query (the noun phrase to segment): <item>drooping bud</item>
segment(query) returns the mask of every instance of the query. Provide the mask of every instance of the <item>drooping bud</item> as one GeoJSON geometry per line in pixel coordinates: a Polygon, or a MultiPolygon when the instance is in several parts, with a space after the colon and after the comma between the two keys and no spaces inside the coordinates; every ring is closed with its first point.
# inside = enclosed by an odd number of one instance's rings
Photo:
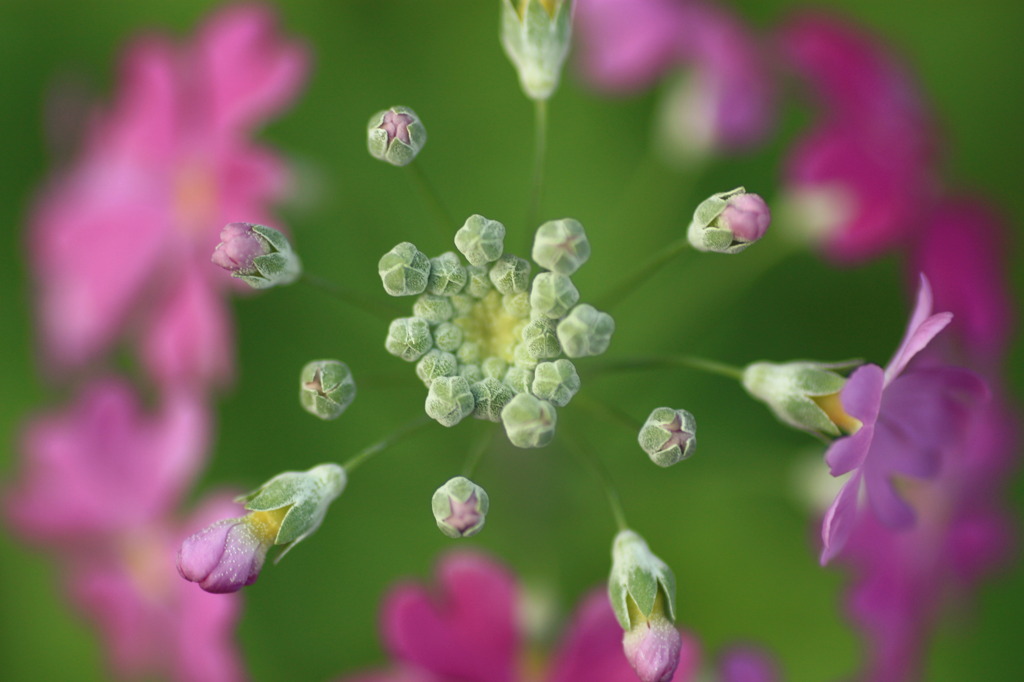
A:
{"type": "Polygon", "coordinates": [[[660,407],[652,411],[638,435],[638,441],[641,447],[655,464],[662,467],[670,466],[693,455],[696,449],[695,420],[692,414],[685,410],[660,407]]]}
{"type": "Polygon", "coordinates": [[[571,276],[589,257],[591,249],[583,227],[578,221],[568,218],[546,222],[537,229],[532,250],[532,258],[539,265],[551,271],[571,276]]]}
{"type": "Polygon", "coordinates": [[[482,266],[497,259],[502,255],[504,248],[505,226],[501,223],[476,214],[469,217],[455,235],[455,243],[458,249],[466,258],[469,263],[474,266],[482,266]]]}
{"type": "Polygon", "coordinates": [[[417,360],[429,350],[433,344],[429,323],[424,319],[416,317],[398,318],[391,322],[385,344],[385,348],[392,354],[410,362],[417,360]]]}
{"type": "Polygon", "coordinates": [[[202,589],[214,593],[233,592],[255,582],[263,565],[268,549],[276,544],[284,546],[276,560],[281,559],[294,545],[309,536],[320,526],[331,502],[341,494],[347,482],[345,470],[335,464],[322,464],[303,472],[285,472],[276,476],[251,493],[237,499],[250,513],[243,517],[219,521],[184,540],[177,558],[177,570],[186,579],[199,584],[202,589]]]}
{"type": "Polygon", "coordinates": [[[416,113],[407,107],[397,106],[376,113],[369,121],[367,142],[370,155],[396,166],[404,166],[413,161],[426,142],[427,136],[425,128],[416,113]]]}
{"type": "Polygon", "coordinates": [[[479,532],[484,524],[489,505],[488,495],[482,487],[465,477],[458,476],[449,480],[436,491],[432,498],[432,511],[438,527],[448,537],[456,538],[472,536],[479,532]]]}
{"type": "Polygon", "coordinates": [[[300,403],[305,410],[322,419],[329,420],[338,418],[356,398],[356,385],[351,372],[346,364],[337,360],[325,359],[310,362],[304,366],[300,374],[300,403]]]}
{"type": "Polygon", "coordinates": [[[518,394],[506,404],[501,413],[501,419],[509,439],[513,445],[522,448],[538,448],[547,445],[553,438],[556,426],[556,411],[550,403],[524,392],[518,394]]]}
{"type": "Polygon", "coordinates": [[[678,664],[681,641],[679,634],[671,624],[675,619],[675,578],[670,568],[651,552],[645,541],[633,530],[622,530],[614,539],[612,551],[612,567],[608,583],[609,597],[617,619],[624,632],[623,645],[627,658],[643,682],[669,682],[678,664]]]}
{"type": "Polygon", "coordinates": [[[378,269],[385,291],[392,296],[405,296],[422,294],[426,289],[431,269],[430,259],[409,242],[404,242],[399,244],[381,258],[378,265],[378,269]]]}
{"type": "Polygon", "coordinates": [[[293,283],[301,274],[302,270],[300,261],[283,234],[272,228],[260,225],[237,222],[226,225],[221,231],[220,242],[215,249],[211,259],[213,263],[229,271],[233,277],[243,280],[252,287],[259,289],[293,283]]]}
{"type": "Polygon", "coordinates": [[[427,397],[425,401],[426,414],[448,428],[453,426],[473,412],[475,403],[469,382],[463,376],[438,376],[431,381],[427,397]]]}
{"type": "Polygon", "coordinates": [[[743,186],[727,192],[715,194],[698,205],[688,229],[687,237],[692,246],[698,250],[730,254],[739,253],[763,237],[770,223],[770,212],[767,205],[759,195],[747,193],[743,186]]]}
{"type": "Polygon", "coordinates": [[[534,377],[532,385],[532,393],[541,400],[545,400],[558,407],[564,407],[578,391],[581,385],[580,379],[573,363],[565,359],[559,359],[552,362],[543,362],[538,364],[534,371],[534,377]]]}
{"type": "Polygon", "coordinates": [[[572,0],[502,0],[501,41],[507,55],[517,70],[522,89],[527,96],[535,100],[547,100],[557,88],[565,58],[570,48],[572,0]]]}
{"type": "Polygon", "coordinates": [[[782,422],[799,429],[829,436],[839,436],[842,430],[851,434],[860,427],[860,422],[843,411],[838,395],[847,380],[835,371],[858,366],[859,361],[836,363],[824,363],[809,361],[796,361],[782,364],[763,362],[753,363],[744,368],[742,379],[743,386],[751,396],[765,403],[782,422]]]}
{"type": "Polygon", "coordinates": [[[573,308],[568,315],[557,324],[557,336],[567,356],[571,358],[599,355],[607,350],[614,330],[614,319],[606,313],[597,310],[589,304],[580,304],[573,308]]]}

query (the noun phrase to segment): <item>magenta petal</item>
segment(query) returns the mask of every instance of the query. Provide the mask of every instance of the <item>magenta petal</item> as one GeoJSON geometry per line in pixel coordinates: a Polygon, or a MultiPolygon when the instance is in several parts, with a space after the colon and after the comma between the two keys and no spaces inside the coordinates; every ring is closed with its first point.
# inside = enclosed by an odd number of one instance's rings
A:
{"type": "Polygon", "coordinates": [[[856,433],[850,436],[840,438],[833,442],[825,454],[825,460],[830,468],[830,474],[835,477],[844,475],[863,465],[865,458],[871,447],[874,436],[874,426],[864,426],[856,433]]]}
{"type": "Polygon", "coordinates": [[[843,487],[827,511],[823,520],[822,533],[823,548],[820,557],[820,565],[825,565],[841,552],[851,534],[855,524],[857,515],[857,505],[861,483],[861,473],[858,471],[853,474],[843,487]]]}
{"type": "Polygon", "coordinates": [[[873,424],[876,420],[881,403],[884,385],[884,374],[882,369],[876,365],[868,364],[857,368],[850,376],[840,393],[840,398],[845,411],[865,424],[873,424]]]}
{"type": "Polygon", "coordinates": [[[755,648],[749,647],[733,647],[725,652],[720,656],[718,668],[720,682],[775,682],[781,679],[776,663],[769,655],[755,648]]]}
{"type": "Polygon", "coordinates": [[[384,638],[394,657],[439,675],[478,682],[512,682],[516,676],[516,659],[519,641],[516,625],[516,604],[518,596],[514,578],[497,564],[473,554],[453,554],[444,558],[438,568],[439,598],[435,599],[420,586],[406,585],[395,588],[388,597],[383,610],[384,638]]]}
{"type": "Polygon", "coordinates": [[[262,543],[255,533],[245,517],[219,521],[190,536],[184,540],[178,553],[177,566],[179,574],[187,580],[198,583],[203,590],[213,593],[235,592],[245,586],[255,582],[262,567],[269,545],[262,543]]]}
{"type": "Polygon", "coordinates": [[[921,282],[916,304],[903,339],[894,355],[886,367],[886,384],[891,383],[895,377],[899,376],[912,358],[930,343],[933,338],[947,326],[952,319],[952,315],[948,313],[931,314],[932,306],[932,295],[929,283],[925,276],[921,274],[921,282]]]}
{"type": "Polygon", "coordinates": [[[872,467],[868,467],[864,474],[865,489],[867,498],[876,517],[887,527],[897,530],[903,530],[913,525],[916,516],[913,509],[897,494],[893,478],[884,472],[872,467]]]}

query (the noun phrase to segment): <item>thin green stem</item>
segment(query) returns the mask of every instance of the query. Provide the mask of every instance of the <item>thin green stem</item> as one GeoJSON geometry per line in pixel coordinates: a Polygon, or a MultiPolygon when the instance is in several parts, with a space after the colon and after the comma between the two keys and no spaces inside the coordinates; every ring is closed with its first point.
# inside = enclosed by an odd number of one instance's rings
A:
{"type": "Polygon", "coordinates": [[[390,322],[394,317],[405,315],[409,311],[404,311],[389,302],[385,302],[366,296],[359,292],[344,288],[323,278],[303,272],[300,279],[303,283],[330,295],[342,302],[357,308],[386,322],[390,322]]]}
{"type": "MultiPolygon", "coordinates": [[[[611,510],[612,515],[619,530],[627,530],[629,527],[626,521],[624,512],[617,492],[611,479],[610,474],[601,460],[592,454],[592,450],[576,437],[566,437],[562,435],[561,440],[568,449],[598,480],[602,487],[611,510]]],[[[564,432],[567,428],[560,424],[559,431],[564,432]]]]}
{"type": "Polygon", "coordinates": [[[548,117],[546,99],[534,100],[535,126],[535,137],[534,160],[531,194],[528,217],[527,234],[531,234],[538,225],[540,218],[540,212],[543,193],[545,160],[546,158],[548,117]]]}
{"type": "Polygon", "coordinates": [[[608,372],[652,369],[668,367],[684,367],[741,381],[743,377],[743,369],[738,367],[701,357],[686,355],[673,355],[667,356],[625,359],[612,362],[594,368],[595,373],[599,374],[608,372]]]}
{"type": "Polygon", "coordinates": [[[594,398],[588,394],[584,393],[578,393],[574,398],[575,402],[582,403],[584,407],[598,413],[603,417],[606,417],[619,423],[635,434],[639,432],[644,425],[624,411],[616,407],[594,398]]]}
{"type": "Polygon", "coordinates": [[[424,414],[400,427],[383,439],[365,448],[353,456],[342,465],[346,472],[350,474],[354,469],[373,456],[393,445],[424,426],[432,420],[424,414]]]}
{"type": "Polygon", "coordinates": [[[598,299],[602,310],[608,310],[649,279],[678,255],[690,247],[689,242],[686,237],[682,237],[656,253],[633,272],[598,299]]]}
{"type": "Polygon", "coordinates": [[[452,214],[446,207],[436,190],[417,161],[413,161],[405,167],[409,169],[409,174],[424,200],[429,206],[435,217],[435,225],[445,245],[452,240],[457,224],[452,214]]]}
{"type": "Polygon", "coordinates": [[[475,472],[477,467],[493,441],[496,431],[493,427],[487,429],[474,444],[470,451],[462,470],[462,475],[467,478],[471,478],[475,472]]]}

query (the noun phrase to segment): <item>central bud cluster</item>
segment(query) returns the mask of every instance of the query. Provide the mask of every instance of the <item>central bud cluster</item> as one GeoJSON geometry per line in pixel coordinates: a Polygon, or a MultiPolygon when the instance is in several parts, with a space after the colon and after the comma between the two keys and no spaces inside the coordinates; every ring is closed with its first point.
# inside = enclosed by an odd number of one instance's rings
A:
{"type": "Polygon", "coordinates": [[[416,365],[417,374],[429,390],[424,409],[430,417],[449,427],[470,416],[502,423],[510,440],[517,447],[542,447],[553,438],[556,420],[555,407],[565,406],[581,386],[574,364],[568,359],[604,353],[615,327],[611,316],[579,302],[579,293],[569,277],[589,258],[590,246],[581,224],[571,218],[546,222],[537,231],[532,253],[533,261],[545,270],[531,278],[531,262],[504,252],[505,227],[500,223],[475,214],[456,232],[455,245],[468,262],[466,266],[453,251],[431,259],[407,242],[398,245],[380,259],[379,272],[386,291],[393,296],[417,296],[411,317],[393,320],[385,344],[389,352],[416,365]]]}

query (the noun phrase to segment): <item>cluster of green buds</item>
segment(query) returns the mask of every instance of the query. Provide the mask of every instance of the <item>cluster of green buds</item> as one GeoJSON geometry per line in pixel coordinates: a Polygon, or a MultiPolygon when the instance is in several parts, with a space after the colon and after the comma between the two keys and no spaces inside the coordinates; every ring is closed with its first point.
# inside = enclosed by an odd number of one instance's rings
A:
{"type": "Polygon", "coordinates": [[[520,448],[543,447],[554,437],[557,407],[565,406],[580,388],[580,379],[570,358],[598,355],[607,350],[614,328],[613,318],[589,305],[579,303],[579,293],[570,277],[589,257],[590,247],[582,225],[572,218],[546,222],[537,230],[532,252],[533,260],[545,270],[531,279],[531,262],[504,251],[505,228],[501,223],[475,214],[458,230],[454,242],[469,264],[465,266],[453,251],[430,259],[409,242],[399,244],[380,259],[379,271],[385,290],[392,296],[416,296],[411,316],[392,321],[384,346],[392,355],[417,364],[416,373],[428,389],[425,407],[428,416],[449,427],[469,416],[502,423],[511,442],[520,448]]]}
{"type": "Polygon", "coordinates": [[[527,96],[535,100],[546,100],[553,94],[559,83],[562,67],[570,47],[572,0],[502,0],[501,41],[506,53],[517,71],[522,89],[527,96]]]}
{"type": "Polygon", "coordinates": [[[810,361],[795,361],[786,363],[755,362],[744,368],[742,379],[743,386],[752,397],[765,403],[782,423],[821,436],[839,437],[842,433],[854,433],[860,426],[860,422],[846,413],[840,401],[839,394],[847,379],[835,371],[848,369],[860,365],[860,361],[829,363],[810,361]]]}

